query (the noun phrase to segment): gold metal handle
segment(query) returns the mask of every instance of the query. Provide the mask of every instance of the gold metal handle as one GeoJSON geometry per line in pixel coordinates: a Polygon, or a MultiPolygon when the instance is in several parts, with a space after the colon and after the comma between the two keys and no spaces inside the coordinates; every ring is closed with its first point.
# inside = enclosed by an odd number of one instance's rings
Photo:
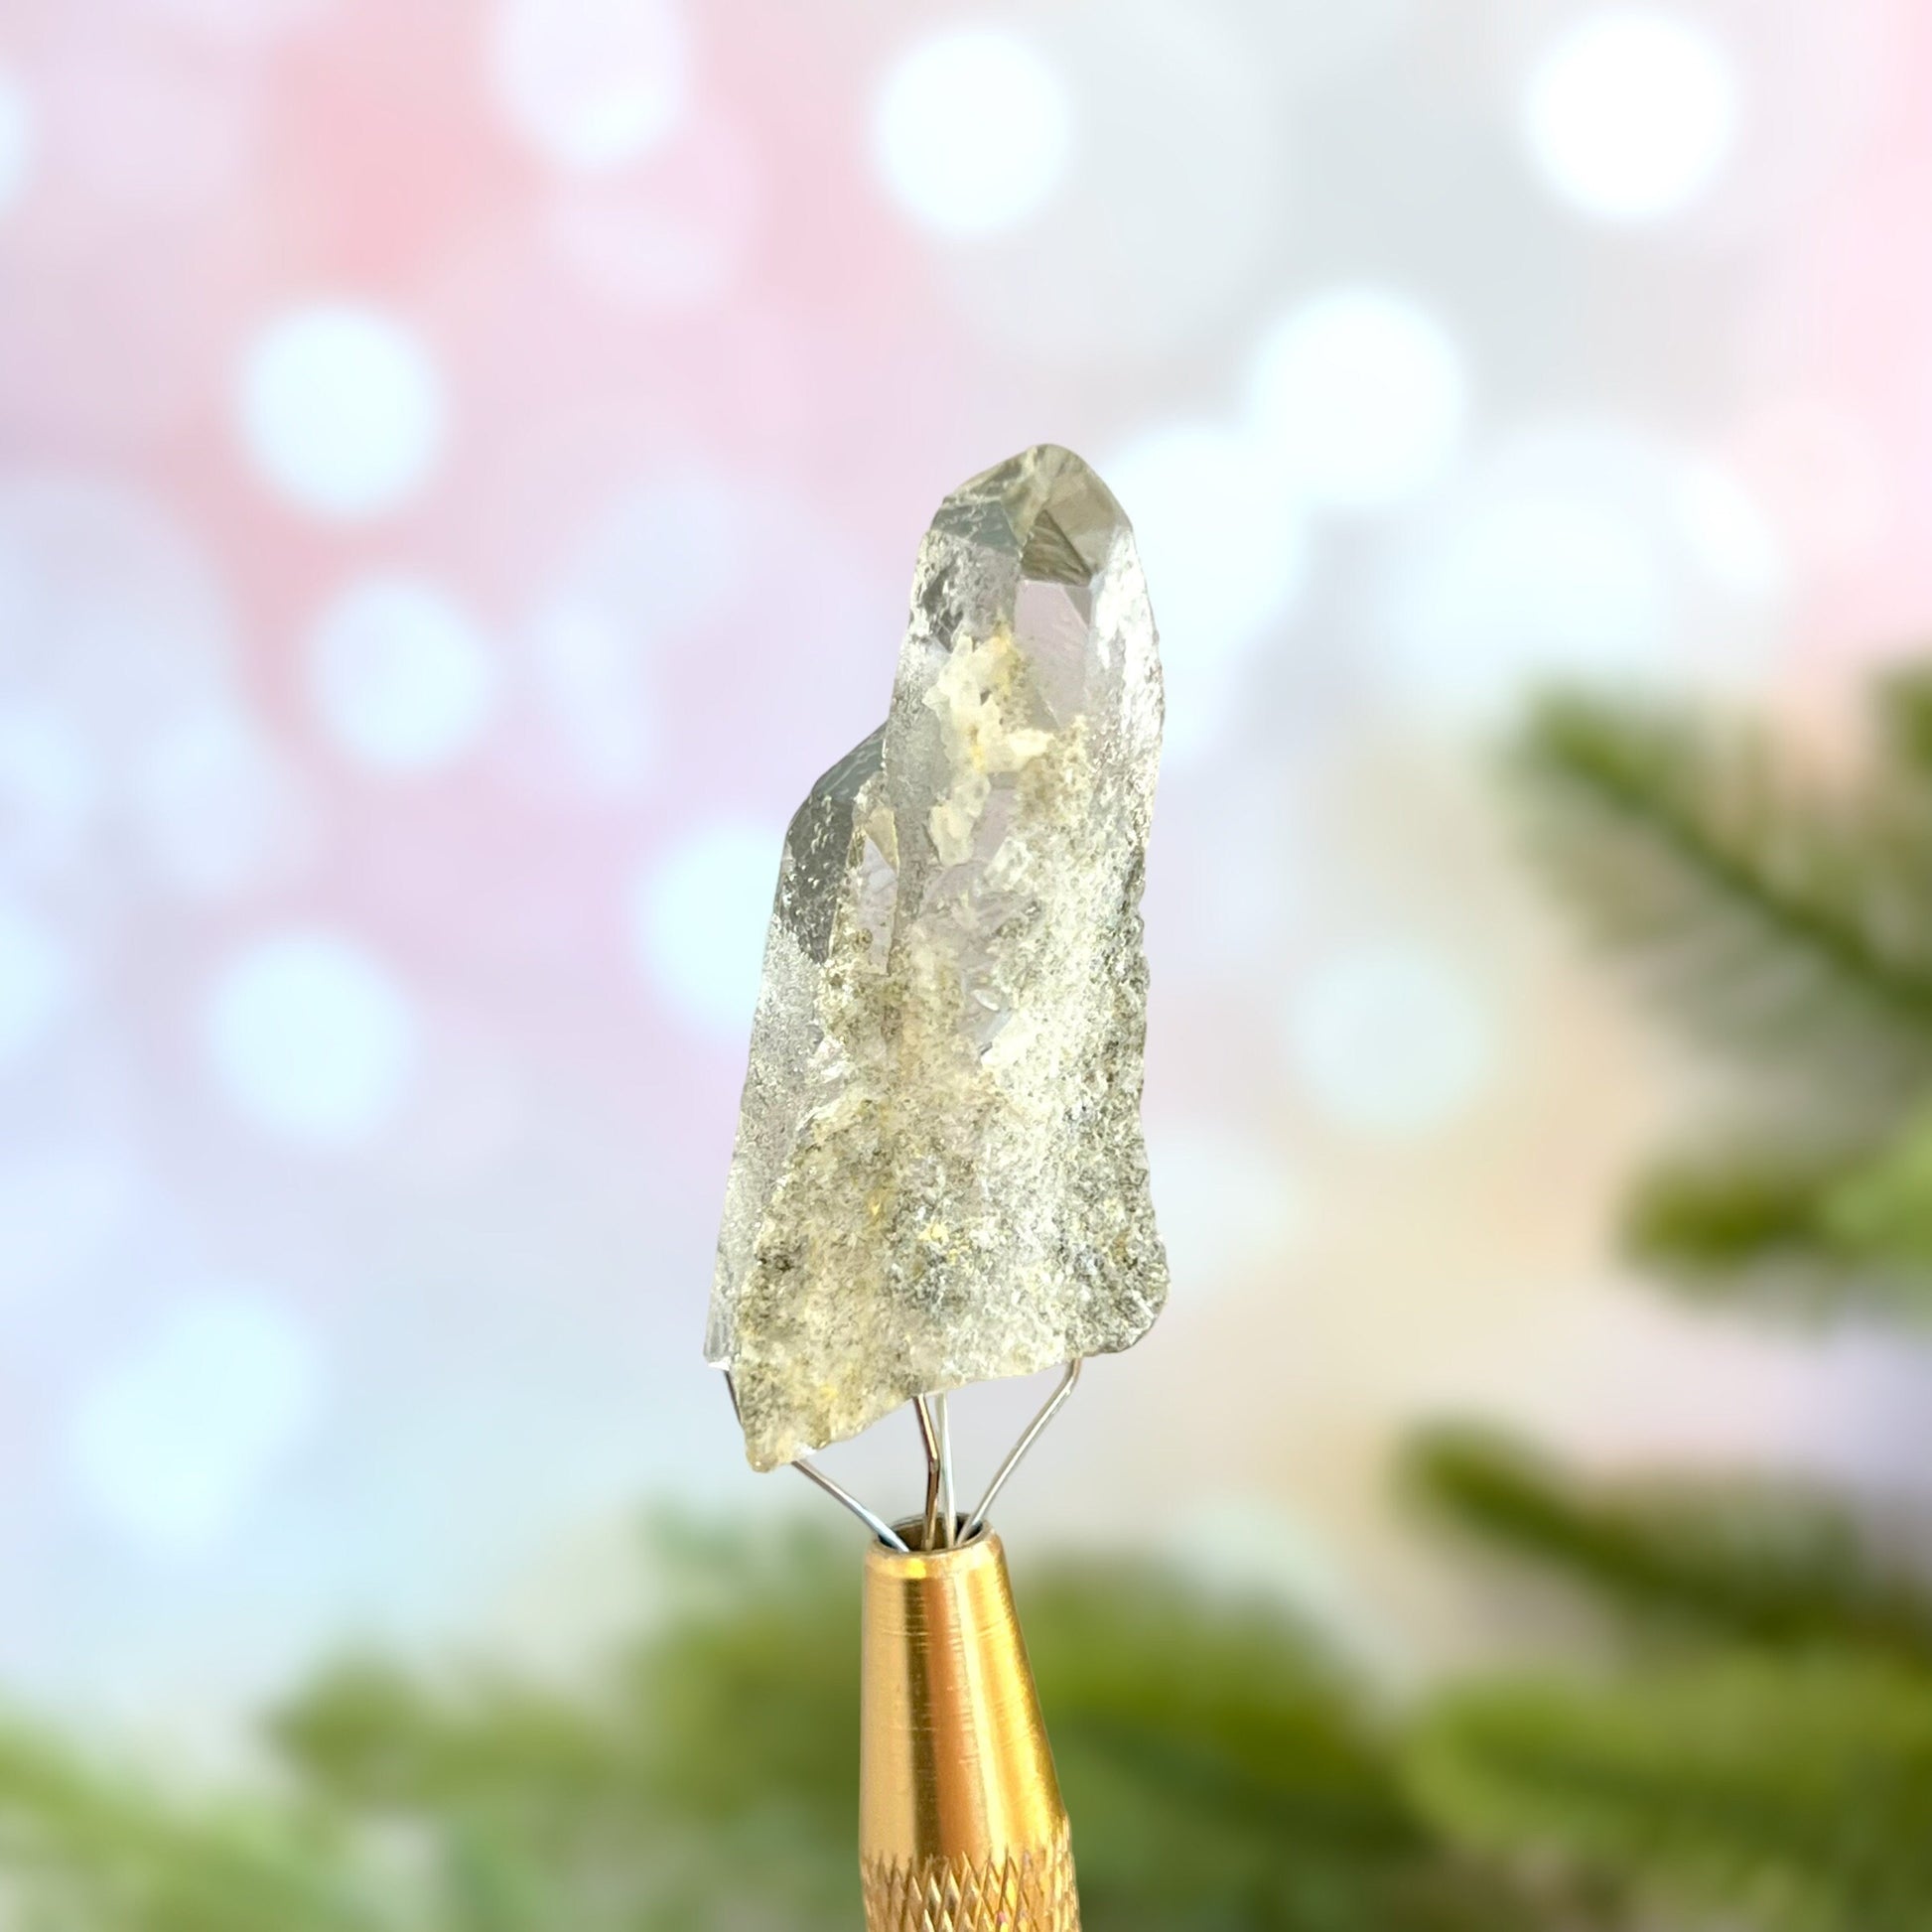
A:
{"type": "Polygon", "coordinates": [[[1079,1919],[1068,1828],[999,1538],[988,1531],[957,1548],[900,1553],[875,1543],[868,1552],[864,1595],[861,1804],[861,1866],[868,1932],[1078,1932],[1079,1919]]]}

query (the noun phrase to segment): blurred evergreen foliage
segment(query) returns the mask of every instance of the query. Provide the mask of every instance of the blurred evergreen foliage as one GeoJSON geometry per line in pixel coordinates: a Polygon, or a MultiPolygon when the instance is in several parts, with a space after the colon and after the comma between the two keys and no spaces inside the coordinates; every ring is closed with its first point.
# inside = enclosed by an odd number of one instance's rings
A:
{"type": "Polygon", "coordinates": [[[1586,1483],[1536,1449],[1490,1431],[1441,1429],[1422,1438],[1410,1450],[1411,1479],[1425,1501],[1509,1551],[1560,1570],[1652,1638],[1706,1639],[1781,1648],[1836,1644],[1932,1670],[1932,1596],[1825,1492],[1804,1483],[1753,1476],[1721,1478],[1672,1476],[1586,1483]]]}
{"type": "Polygon", "coordinates": [[[1413,1746],[1416,1789],[1473,1845],[1520,1853],[1551,1848],[1609,1872],[1639,1876],[1658,1900],[1704,1914],[1699,1925],[1801,1928],[1806,1932],[1904,1932],[1932,1921],[1932,1675],[1850,1654],[1815,1653],[1780,1657],[1716,1652],[1600,1686],[1529,1681],[1451,1695],[1421,1727],[1413,1746]]]}
{"type": "MultiPolygon", "coordinates": [[[[1541,1671],[1459,1686],[1401,1719],[1279,1609],[1214,1596],[1156,1567],[1021,1561],[1018,1588],[1074,1826],[1087,1932],[1932,1932],[1932,1583],[1866,1515],[1814,1485],[1760,1473],[1588,1480],[1493,1431],[1455,1427],[1419,1439],[1406,1460],[1413,1493],[1501,1554],[1564,1578],[1606,1616],[1615,1663],[1591,1674],[1541,1671]]],[[[500,1672],[344,1662],[291,1699],[267,1725],[271,1774],[244,1800],[192,1794],[87,1758],[30,1722],[0,1720],[0,1928],[24,1932],[824,1932],[859,1924],[855,1856],[858,1551],[830,1533],[720,1537],[660,1525],[651,1567],[665,1599],[633,1640],[570,1685],[500,1672]]],[[[1632,1253],[1682,1290],[1764,1313],[1919,1320],[1932,1311],[1932,674],[1882,689],[1873,757],[1857,784],[1807,779],[1770,740],[1568,696],[1550,701],[1527,726],[1513,759],[1540,850],[1559,888],[1735,1080],[1740,1124],[1638,1179],[1625,1228],[1632,1253]]]]}
{"type": "MultiPolygon", "coordinates": [[[[756,1541],[659,1530],[652,1575],[671,1578],[670,1604],[599,1671],[567,1688],[494,1672],[427,1673],[372,1660],[342,1664],[291,1700],[270,1723],[278,1796],[244,1811],[173,1798],[76,1761],[23,1725],[0,1738],[0,1922],[45,1932],[848,1932],[859,1923],[856,1847],[859,1552],[848,1537],[780,1533],[756,1541]]],[[[1018,1587],[1076,1836],[1085,1925],[1097,1932],[1511,1932],[1596,1924],[1581,1887],[1557,1909],[1548,1890],[1443,1840],[1406,1788],[1394,1726],[1314,1640],[1274,1609],[1199,1593],[1159,1567],[1022,1563],[1018,1587]]]]}
{"type": "MultiPolygon", "coordinates": [[[[1470,1849],[1581,1878],[1613,1877],[1675,1924],[1784,1932],[1909,1932],[1932,1926],[1932,1579],[1904,1554],[1924,1538],[1895,1535],[1812,1485],[1762,1474],[1585,1481],[1527,1446],[1466,1428],[1427,1436],[1410,1454],[1412,1485],[1434,1506],[1501,1551],[1559,1574],[1611,1615],[1624,1662],[1597,1682],[1539,1675],[1459,1688],[1422,1716],[1407,1743],[1413,1790],[1432,1816],[1470,1849]]],[[[1872,754],[1855,780],[1809,777],[1768,738],[1572,695],[1551,699],[1531,718],[1512,764],[1549,877],[1601,942],[1630,961],[1666,1013],[1731,1076],[1738,1124],[1710,1131],[1711,1148],[1665,1160],[1634,1186],[1625,1229],[1630,1253],[1683,1292],[1769,1315],[1920,1322],[1932,1313],[1932,674],[1914,672],[1879,689],[1872,754]]]]}
{"type": "Polygon", "coordinates": [[[300,1804],[189,1802],[123,1770],[89,1762],[43,1730],[17,1719],[0,1722],[0,1923],[19,1932],[260,1932],[268,1926],[291,1932],[376,1932],[394,1922],[377,1909],[365,1874],[358,1871],[342,1837],[321,1817],[300,1804]]]}

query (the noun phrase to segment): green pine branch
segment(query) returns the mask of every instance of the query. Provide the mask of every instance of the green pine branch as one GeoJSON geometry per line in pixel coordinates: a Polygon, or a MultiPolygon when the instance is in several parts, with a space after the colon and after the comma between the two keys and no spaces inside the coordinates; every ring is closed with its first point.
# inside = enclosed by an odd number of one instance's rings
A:
{"type": "Polygon", "coordinates": [[[1932,1278],[1932,1113],[1920,1111],[1879,1152],[1837,1176],[1819,1202],[1819,1222],[1830,1242],[1851,1261],[1919,1278],[1915,1286],[1922,1296],[1932,1278]]]}
{"type": "Polygon", "coordinates": [[[1881,744],[1892,768],[1907,776],[1924,780],[1932,777],[1932,667],[1914,662],[1879,680],[1874,695],[1874,708],[1881,744]]]}
{"type": "Polygon", "coordinates": [[[1743,1296],[1760,1281],[1799,1284],[1793,1293],[1827,1299],[1837,1290],[1852,1293],[1843,1272],[1850,1257],[1835,1238],[1823,1209],[1824,1199],[1852,1169],[1849,1161],[1796,1158],[1781,1151],[1735,1150],[1713,1157],[1694,1157],[1661,1164],[1639,1178],[1623,1213],[1622,1244],[1629,1256],[1702,1295],[1718,1295],[1733,1287],[1743,1296]]]}
{"type": "Polygon", "coordinates": [[[1445,1829],[1474,1850],[1627,1879],[1660,1909],[1714,1915],[1756,1932],[1921,1932],[1932,1925],[1932,1674],[1870,1659],[1818,1656],[1724,1658],[1607,1687],[1537,1681],[1450,1694],[1412,1738],[1412,1780],[1421,1801],[1445,1829]]]}
{"type": "Polygon", "coordinates": [[[814,1536],[779,1531],[762,1540],[706,1536],[662,1523],[652,1541],[665,1619],[581,1686],[545,1689],[493,1671],[431,1683],[380,1661],[355,1661],[327,1673],[276,1715],[271,1733],[306,1793],[361,1827],[403,1828],[432,1848],[441,1911],[468,1931],[699,1932],[707,1926],[847,1927],[857,1911],[856,1854],[858,1563],[855,1553],[814,1536]]]}
{"type": "Polygon", "coordinates": [[[1856,802],[1837,802],[1801,785],[1763,738],[1714,733],[1610,702],[1569,694],[1541,703],[1523,731],[1510,761],[1554,887],[1575,903],[1599,938],[1636,962],[1670,1011],[1757,1074],[1801,1078],[1808,1105],[1791,1123],[1809,1134],[1838,1122],[1882,1119],[1932,1081],[1932,834],[1915,788],[1880,772],[1856,802]]]}
{"type": "Polygon", "coordinates": [[[1630,1256],[1697,1298],[1821,1315],[1876,1313],[1917,1323],[1932,1318],[1932,1128],[1924,1115],[1914,1114],[1891,1142],[1865,1155],[1828,1158],[1741,1151],[1663,1164],[1639,1179],[1623,1214],[1623,1243],[1630,1256]]]}
{"type": "Polygon", "coordinates": [[[1932,1666],[1932,1587],[1879,1551],[1868,1531],[1831,1498],[1800,1484],[1763,1478],[1586,1481],[1526,1445],[1485,1430],[1446,1427],[1421,1437],[1410,1449],[1406,1473],[1413,1489],[1432,1509],[1503,1552],[1539,1564],[1574,1582],[1626,1617],[1714,1640],[1798,1648],[1830,1642],[1932,1666]]]}
{"type": "Polygon", "coordinates": [[[1432,1932],[1505,1932],[1543,1922],[1527,1894],[1471,1862],[1446,1857],[1392,1774],[1393,1732],[1318,1645],[1271,1607],[1211,1598],[1149,1564],[1070,1566],[1019,1586],[1040,1692],[1076,1836],[1085,1924],[1118,1932],[1160,1932],[1180,1925],[1304,1928],[1357,1926],[1432,1932]]]}
{"type": "Polygon", "coordinates": [[[200,1806],[164,1796],[153,1782],[102,1767],[40,1729],[11,1720],[0,1725],[0,1922],[31,1932],[400,1932],[401,1922],[345,1856],[341,1841],[308,1811],[259,1803],[207,1802],[200,1806]]]}
{"type": "MultiPolygon", "coordinates": [[[[1469,1848],[1534,1867],[1632,1885],[1639,1900],[1672,1917],[1776,1932],[1925,1932],[1932,1927],[1932,1587],[1821,1492],[1764,1478],[1593,1482],[1491,1433],[1440,1430],[1415,1448],[1410,1480],[1436,1509],[1504,1552],[1545,1567],[1617,1613],[1652,1665],[1608,1683],[1506,1680],[1448,1693],[1411,1733],[1412,1790],[1439,1825],[1469,1848]]],[[[1513,763],[1550,874],[1602,940],[1635,963],[1681,1022],[1758,1085],[1751,1144],[1663,1164],[1637,1186],[1624,1222],[1627,1249],[1681,1287],[1742,1306],[1924,1318],[1932,1307],[1932,671],[1894,679],[1878,696],[1879,750],[1856,793],[1806,784],[1763,738],[1711,731],[1587,698],[1557,697],[1535,712],[1513,763]]]]}
{"type": "MultiPolygon", "coordinates": [[[[363,1663],[334,1674],[284,1711],[275,1732],[305,1792],[359,1825],[399,1827],[436,1848],[441,1898],[457,1899],[458,1849],[484,1854],[504,1928],[703,1928],[769,1924],[803,1932],[856,1924],[857,1547],[817,1538],[683,1544],[671,1610],[613,1670],[577,1692],[539,1692],[494,1675],[432,1686],[398,1670],[363,1663]]],[[[1440,1842],[1401,1786],[1394,1732],[1314,1642],[1275,1611],[1206,1599],[1155,1567],[1023,1566],[1016,1583],[1076,1840],[1085,1924],[1094,1932],[1149,1932],[1180,1925],[1278,1932],[1526,1932],[1549,1922],[1531,1891],[1440,1842]]]]}

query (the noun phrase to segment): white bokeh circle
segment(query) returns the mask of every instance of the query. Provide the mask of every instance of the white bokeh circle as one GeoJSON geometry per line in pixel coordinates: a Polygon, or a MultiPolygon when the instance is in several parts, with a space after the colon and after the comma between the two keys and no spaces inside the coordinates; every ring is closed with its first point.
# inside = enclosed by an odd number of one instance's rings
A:
{"type": "Polygon", "coordinates": [[[653,657],[677,649],[728,613],[758,571],[780,557],[767,507],[734,483],[696,467],[625,491],[605,508],[531,615],[526,637],[537,695],[578,776],[596,791],[620,792],[636,786],[652,767],[657,736],[653,657]]]}
{"type": "Polygon", "coordinates": [[[45,920],[22,905],[0,902],[0,1075],[14,1071],[51,1036],[70,1007],[77,977],[69,946],[45,920]]]}
{"type": "Polygon", "coordinates": [[[650,767],[655,742],[654,707],[644,655],[635,632],[602,604],[564,592],[547,599],[531,617],[527,640],[534,665],[540,699],[562,742],[574,772],[593,790],[618,793],[637,785],[650,767]]]}
{"type": "Polygon", "coordinates": [[[1733,469],[1712,457],[1691,457],[1680,466],[1674,488],[1675,521],[1692,561],[1714,590],[1741,605],[1768,607],[1780,603],[1790,591],[1791,567],[1770,514],[1733,469]]]}
{"type": "Polygon", "coordinates": [[[1249,396],[1255,427],[1276,461],[1311,499],[1341,508],[1372,509],[1398,501],[1436,481],[1454,451],[1468,414],[1468,382],[1457,346],[1444,326],[1420,303],[1398,292],[1370,287],[1342,287],[1321,292],[1295,307],[1263,336],[1250,366],[1249,396]]]}
{"type": "MultiPolygon", "coordinates": [[[[886,590],[822,497],[764,476],[723,471],[696,456],[664,467],[615,493],[567,550],[519,625],[518,657],[547,726],[557,780],[569,788],[616,795],[636,789],[680,751],[664,702],[688,666],[742,655],[746,639],[767,635],[773,611],[783,611],[786,648],[766,658],[758,691],[723,705],[729,678],[706,686],[721,702],[715,729],[757,732],[759,717],[783,718],[783,730],[850,732],[850,700],[872,691],[872,676],[853,639],[902,617],[902,587],[886,590]]],[[[709,729],[685,704],[683,742],[709,729]]]]}
{"type": "Polygon", "coordinates": [[[31,98],[23,81],[6,68],[0,68],[0,217],[4,217],[25,194],[33,169],[36,145],[36,121],[31,98]]]}
{"type": "Polygon", "coordinates": [[[593,173],[622,167],[648,154],[670,136],[683,118],[690,87],[689,53],[681,17],[669,0],[498,0],[488,40],[489,78],[500,109],[520,137],[551,163],[571,171],[593,173]]]}
{"type": "Polygon", "coordinates": [[[437,470],[448,437],[448,412],[443,378],[429,347],[414,326],[372,305],[353,301],[324,301],[289,310],[262,329],[243,357],[237,403],[242,441],[259,475],[278,493],[299,508],[326,519],[351,521],[395,511],[422,491],[437,470]]]}
{"type": "MultiPolygon", "coordinates": [[[[1183,0],[1070,0],[1027,12],[1026,29],[1072,101],[1070,149],[1046,212],[935,254],[950,303],[1000,351],[1024,369],[1059,369],[1080,386],[1104,368],[1141,371],[1155,382],[1136,393],[1170,393],[1173,371],[1214,365],[1251,309],[1257,287],[1300,226],[1305,195],[1292,138],[1296,118],[1238,9],[1183,0]]],[[[967,165],[976,162],[974,110],[969,105],[959,143],[967,165]]]]}
{"type": "Polygon", "coordinates": [[[206,1050],[218,1088],[237,1112],[258,1126],[296,1141],[327,1147],[347,1147],[368,1140],[387,1124],[411,1090],[421,1053],[420,1025],[413,1000],[388,966],[359,941],[332,932],[297,929],[254,940],[225,961],[210,989],[204,1016],[206,1050]]]}
{"type": "Polygon", "coordinates": [[[1518,710],[1528,688],[1553,681],[1604,682],[1625,690],[1721,689],[1738,693],[1761,679],[1790,632],[1792,566],[1783,534],[1743,474],[1718,452],[1656,436],[1617,418],[1576,417],[1533,422],[1496,441],[1401,530],[1377,633],[1383,668],[1398,702],[1459,724],[1493,728],[1518,710]]]}
{"type": "Polygon", "coordinates": [[[1755,500],[1759,499],[1798,569],[1823,575],[1868,571],[1895,530],[1901,511],[1898,458],[1874,423],[1822,394],[1799,392],[1771,396],[1747,416],[1733,442],[1733,453],[1755,500]]]}
{"type": "Polygon", "coordinates": [[[59,872],[80,854],[99,815],[105,773],[76,721],[39,694],[0,711],[0,880],[33,879],[59,872]]]}
{"type": "Polygon", "coordinates": [[[652,164],[555,197],[547,212],[547,236],[559,259],[600,295],[631,309],[687,311],[723,303],[753,265],[766,202],[759,155],[746,129],[725,118],[709,118],[683,132],[672,150],[654,158],[652,164]]]}
{"type": "Polygon", "coordinates": [[[212,209],[230,205],[235,180],[245,179],[255,164],[256,106],[248,99],[240,64],[158,59],[152,43],[132,34],[114,39],[61,72],[48,114],[59,123],[61,178],[103,210],[114,209],[128,238],[123,274],[134,269],[135,234],[144,231],[161,245],[164,231],[187,232],[212,209]]]}
{"type": "Polygon", "coordinates": [[[945,236],[985,236],[1021,225],[1043,207],[1063,179],[1074,142],[1074,114],[1069,95],[1053,67],[1030,41],[1001,27],[967,26],[944,29],[903,52],[885,74],[874,106],[874,159],[890,195],[915,221],[945,236]]]}
{"type": "Polygon", "coordinates": [[[1495,1072],[1497,1053],[1494,1019],[1459,967],[1433,947],[1406,941],[1377,941],[1350,948],[1316,966],[1293,988],[1285,1018],[1284,1040],[1290,1069],[1311,1102],[1339,1125],[1377,1137],[1402,1139],[1425,1135],[1449,1124],[1476,1100],[1495,1072]]]}
{"type": "Polygon", "coordinates": [[[1312,1213],[1306,1181],[1289,1164],[1258,1141],[1206,1123],[1183,1123],[1155,1119],[1148,1124],[1149,1170],[1157,1214],[1174,1282],[1183,1296],[1220,1290],[1259,1269],[1278,1265],[1304,1241],[1312,1213]]]}
{"type": "Polygon", "coordinates": [[[1483,503],[1440,546],[1411,588],[1393,639],[1404,695],[1457,718],[1486,723],[1506,713],[1536,676],[1653,677],[1666,667],[1675,630],[1675,597],[1667,555],[1641,522],[1611,504],[1581,495],[1525,495],[1483,503]]]}
{"type": "Polygon", "coordinates": [[[137,0],[147,10],[163,16],[169,23],[243,46],[258,45],[318,20],[336,4],[336,0],[137,0]]]}
{"type": "Polygon", "coordinates": [[[69,1465],[87,1506],[110,1526],[153,1554],[171,1557],[192,1555],[219,1541],[260,1497],[280,1466],[318,1419],[324,1386],[319,1349],[310,1330],[275,1300],[239,1289],[205,1292],[177,1307],[144,1345],[108,1369],[85,1391],[73,1416],[69,1439],[69,1465]]]}
{"type": "Polygon", "coordinates": [[[1521,110],[1524,137],[1537,172],[1561,199],[1588,215],[1616,222],[1641,222],[1667,216],[1693,201],[1716,180],[1734,147],[1740,119],[1740,89],[1733,64],[1725,46],[1697,21],[1663,7],[1614,6],[1587,15],[1564,30],[1540,55],[1529,76],[1521,110]]]}
{"type": "Polygon", "coordinates": [[[38,714],[78,735],[111,771],[130,744],[149,732],[155,719],[221,689],[231,672],[236,632],[226,587],[208,556],[161,501],[121,484],[53,470],[17,472],[0,479],[0,717],[15,719],[38,714]]]}
{"type": "Polygon", "coordinates": [[[1290,609],[1305,577],[1306,545],[1301,512],[1284,479],[1254,439],[1210,421],[1173,423],[1145,432],[1105,461],[1101,470],[1133,524],[1151,590],[1167,688],[1166,755],[1183,764],[1210,749],[1230,719],[1245,665],[1257,647],[1290,609]]]}
{"type": "Polygon", "coordinates": [[[722,1039],[742,1041],[749,1030],[758,995],[764,941],[778,870],[781,840],[772,829],[745,820],[724,820],[688,834],[640,872],[630,905],[631,935],[638,959],[660,997],[685,1022],[722,1039]]]}
{"type": "Polygon", "coordinates": [[[376,769],[398,773],[428,772],[448,765],[473,747],[491,723],[499,694],[500,668],[489,641],[467,610],[439,586],[415,577],[372,574],[346,585],[320,613],[308,636],[308,688],[317,719],[332,742],[345,755],[376,769]]]}
{"type": "Polygon", "coordinates": [[[41,1296],[71,1294],[91,1271],[107,1260],[134,1226],[148,1190],[146,1182],[127,1150],[49,1127],[30,1147],[12,1153],[0,1166],[0,1311],[15,1313],[41,1296]]]}
{"type": "Polygon", "coordinates": [[[300,856],[311,821],[309,801],[301,783],[271,737],[235,703],[215,699],[159,722],[129,762],[126,781],[136,840],[162,884],[191,897],[219,897],[262,884],[300,856]]]}

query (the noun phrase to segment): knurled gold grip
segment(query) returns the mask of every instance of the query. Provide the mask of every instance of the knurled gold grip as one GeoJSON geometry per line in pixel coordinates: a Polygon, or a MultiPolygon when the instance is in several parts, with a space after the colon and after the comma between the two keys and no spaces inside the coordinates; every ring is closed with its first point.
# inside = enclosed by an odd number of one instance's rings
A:
{"type": "Polygon", "coordinates": [[[861,1867],[868,1932],[1077,1932],[1079,1920],[1068,1828],[999,1538],[987,1531],[960,1548],[899,1553],[875,1543],[868,1552],[864,1598],[861,1806],[861,1867]]]}

